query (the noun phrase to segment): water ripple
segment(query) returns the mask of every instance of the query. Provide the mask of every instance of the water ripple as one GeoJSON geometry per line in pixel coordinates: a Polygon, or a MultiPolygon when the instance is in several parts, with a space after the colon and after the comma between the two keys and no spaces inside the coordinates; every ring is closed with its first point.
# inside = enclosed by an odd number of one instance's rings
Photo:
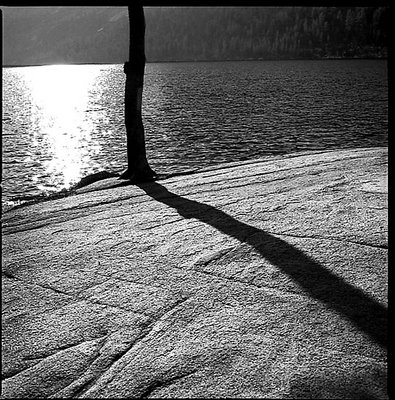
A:
{"type": "MultiPolygon", "coordinates": [[[[176,172],[225,162],[307,150],[353,147],[384,146],[388,145],[388,101],[387,62],[382,60],[321,61],[170,63],[147,64],[143,100],[143,113],[148,155],[153,168],[162,173],[176,172]]],[[[121,170],[126,166],[126,143],[124,123],[124,77],[122,65],[84,65],[80,66],[3,68],[3,202],[28,194],[37,195],[67,187],[84,176],[104,169],[121,170]]]]}

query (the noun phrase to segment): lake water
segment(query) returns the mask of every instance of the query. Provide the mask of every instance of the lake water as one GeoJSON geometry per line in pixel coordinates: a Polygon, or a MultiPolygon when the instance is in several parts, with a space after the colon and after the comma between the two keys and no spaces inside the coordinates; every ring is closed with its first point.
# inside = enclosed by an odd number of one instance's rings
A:
{"type": "MultiPolygon", "coordinates": [[[[316,61],[266,61],[171,63],[150,63],[146,65],[143,105],[143,114],[148,158],[153,169],[160,173],[172,173],[226,162],[308,150],[379,146],[388,146],[388,97],[387,64],[386,60],[320,60],[316,61]]],[[[19,196],[34,196],[67,188],[88,174],[102,170],[121,171],[126,167],[126,144],[123,103],[125,78],[122,65],[59,65],[49,66],[3,68],[3,127],[2,144],[3,166],[3,205],[7,208],[16,203],[19,196]]]]}

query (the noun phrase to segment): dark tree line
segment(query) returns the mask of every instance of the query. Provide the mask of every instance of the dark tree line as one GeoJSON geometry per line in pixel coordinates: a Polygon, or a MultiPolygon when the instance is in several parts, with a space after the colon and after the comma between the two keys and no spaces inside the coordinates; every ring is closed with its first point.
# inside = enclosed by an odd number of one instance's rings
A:
{"type": "MultiPolygon", "coordinates": [[[[389,13],[389,7],[257,7],[183,7],[146,7],[146,49],[147,61],[254,59],[317,58],[336,57],[387,57],[389,13]]],[[[94,7],[84,8],[64,7],[48,8],[30,7],[23,10],[10,8],[4,12],[4,64],[34,64],[59,62],[92,63],[123,63],[128,57],[128,26],[127,7],[94,7]]]]}
{"type": "Polygon", "coordinates": [[[384,7],[313,7],[243,8],[225,7],[223,8],[199,8],[147,9],[147,57],[151,60],[174,59],[239,59],[348,57],[387,57],[389,9],[384,7]]]}

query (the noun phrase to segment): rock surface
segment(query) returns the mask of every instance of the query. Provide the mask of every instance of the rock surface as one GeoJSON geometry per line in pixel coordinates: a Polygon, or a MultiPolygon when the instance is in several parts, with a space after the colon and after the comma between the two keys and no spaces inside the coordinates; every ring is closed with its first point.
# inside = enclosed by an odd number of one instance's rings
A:
{"type": "Polygon", "coordinates": [[[299,154],[224,165],[192,174],[139,185],[128,185],[114,178],[105,179],[79,189],[77,195],[12,210],[3,215],[3,285],[2,398],[45,398],[208,397],[247,398],[387,398],[387,200],[387,148],[373,148],[299,154]]]}

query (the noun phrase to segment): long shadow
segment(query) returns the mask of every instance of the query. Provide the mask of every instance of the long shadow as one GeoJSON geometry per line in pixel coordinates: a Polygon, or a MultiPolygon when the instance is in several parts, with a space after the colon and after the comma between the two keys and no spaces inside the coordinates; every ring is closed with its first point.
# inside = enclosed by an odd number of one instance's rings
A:
{"type": "Polygon", "coordinates": [[[250,245],[258,251],[260,255],[289,276],[311,297],[320,301],[329,307],[346,317],[356,326],[382,347],[387,348],[387,309],[359,289],[348,283],[328,270],[303,252],[285,241],[257,228],[237,220],[224,212],[206,204],[187,199],[168,191],[165,187],[156,182],[152,182],[137,185],[152,198],[175,209],[182,216],[186,218],[195,218],[242,242],[250,245]]]}

